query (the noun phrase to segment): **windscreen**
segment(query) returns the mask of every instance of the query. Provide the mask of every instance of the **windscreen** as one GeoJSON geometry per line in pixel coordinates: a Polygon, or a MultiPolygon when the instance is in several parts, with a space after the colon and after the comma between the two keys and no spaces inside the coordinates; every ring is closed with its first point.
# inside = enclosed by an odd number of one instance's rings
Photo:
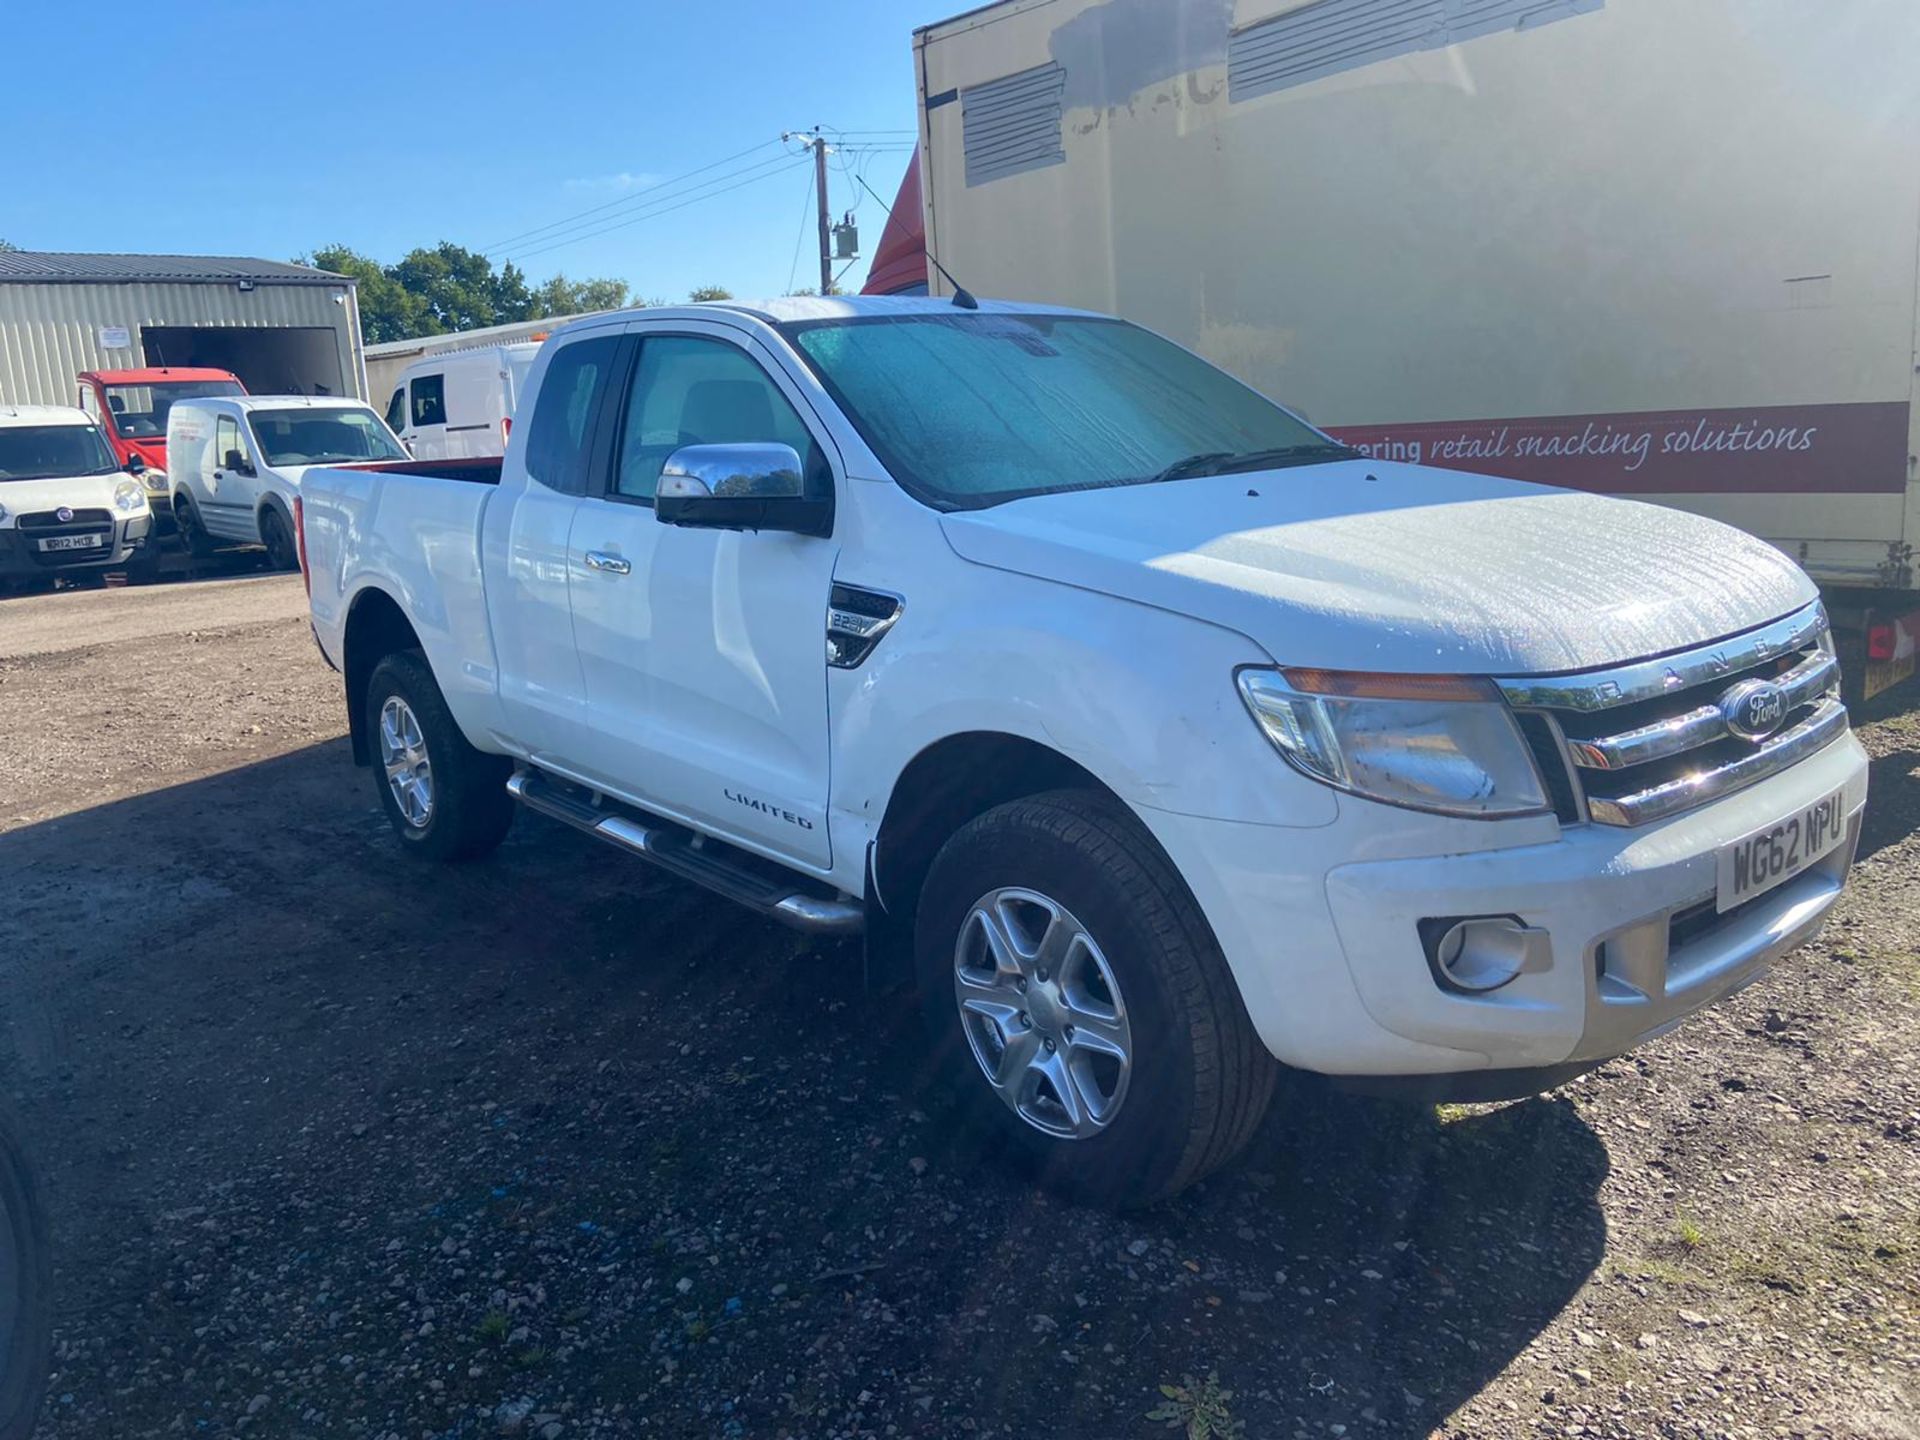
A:
{"type": "Polygon", "coordinates": [[[1204,470],[1181,462],[1216,462],[1281,450],[1346,453],[1303,422],[1193,354],[1136,326],[1104,318],[959,312],[794,323],[785,332],[894,477],[924,501],[949,508],[969,508],[1026,495],[1145,482],[1204,470]]]}
{"type": "Polygon", "coordinates": [[[111,385],[104,387],[111,423],[121,437],[129,439],[161,439],[166,433],[169,413],[173,403],[181,399],[244,395],[244,389],[235,381],[197,380],[135,385],[111,385]]]}
{"type": "Polygon", "coordinates": [[[313,464],[407,459],[406,453],[375,414],[367,408],[300,408],[251,411],[250,422],[265,464],[275,469],[313,464]]]}
{"type": "Polygon", "coordinates": [[[0,426],[0,482],[111,473],[118,469],[118,463],[100,430],[91,423],[41,426],[0,426]]]}

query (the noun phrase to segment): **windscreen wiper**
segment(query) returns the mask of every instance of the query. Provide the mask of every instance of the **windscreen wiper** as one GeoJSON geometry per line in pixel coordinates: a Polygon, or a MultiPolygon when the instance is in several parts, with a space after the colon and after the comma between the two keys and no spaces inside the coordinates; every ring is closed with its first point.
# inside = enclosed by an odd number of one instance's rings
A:
{"type": "Polygon", "coordinates": [[[1225,451],[1194,453],[1176,460],[1147,479],[1146,484],[1218,473],[1218,465],[1237,459],[1237,452],[1225,451]]]}
{"type": "Polygon", "coordinates": [[[1143,483],[1150,483],[1251,470],[1363,458],[1362,452],[1335,442],[1314,442],[1245,452],[1222,451],[1197,453],[1174,461],[1143,483]]]}
{"type": "Polygon", "coordinates": [[[1326,463],[1364,458],[1363,453],[1355,448],[1335,442],[1315,442],[1241,453],[1229,457],[1208,473],[1230,473],[1257,469],[1278,468],[1290,465],[1326,463]]]}

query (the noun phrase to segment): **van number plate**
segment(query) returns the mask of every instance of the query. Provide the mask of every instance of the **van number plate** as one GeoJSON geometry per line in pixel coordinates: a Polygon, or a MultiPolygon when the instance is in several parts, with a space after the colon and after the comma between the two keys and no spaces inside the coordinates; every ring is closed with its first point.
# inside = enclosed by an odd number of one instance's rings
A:
{"type": "Polygon", "coordinates": [[[1722,848],[1719,857],[1717,912],[1724,912],[1786,881],[1840,846],[1848,832],[1846,797],[1844,787],[1773,825],[1722,848]]]}
{"type": "Polygon", "coordinates": [[[80,550],[101,548],[105,538],[98,534],[81,534],[43,538],[38,541],[38,548],[43,552],[80,550]]]}

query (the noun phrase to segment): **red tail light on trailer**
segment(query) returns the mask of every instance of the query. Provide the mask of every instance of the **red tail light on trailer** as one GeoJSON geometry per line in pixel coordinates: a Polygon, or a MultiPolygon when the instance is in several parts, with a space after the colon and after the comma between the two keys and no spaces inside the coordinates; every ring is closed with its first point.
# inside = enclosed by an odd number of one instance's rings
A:
{"type": "Polygon", "coordinates": [[[311,576],[309,567],[304,527],[304,505],[302,497],[295,495],[294,500],[294,522],[297,560],[307,595],[311,597],[311,576]]]}
{"type": "Polygon", "coordinates": [[[1896,657],[1896,627],[1889,622],[1870,626],[1867,632],[1867,653],[1870,661],[1890,661],[1896,657]]]}

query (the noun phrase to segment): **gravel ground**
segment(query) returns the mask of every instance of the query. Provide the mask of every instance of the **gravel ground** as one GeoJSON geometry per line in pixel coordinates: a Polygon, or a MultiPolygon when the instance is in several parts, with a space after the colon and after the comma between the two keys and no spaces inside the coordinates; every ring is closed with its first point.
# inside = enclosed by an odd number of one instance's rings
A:
{"type": "Polygon", "coordinates": [[[1,1071],[49,1193],[60,1310],[45,1434],[60,1437],[226,1434],[365,1437],[1155,1435],[1162,1386],[1216,1373],[1247,1436],[1920,1436],[1920,839],[1920,719],[1884,705],[1861,718],[1876,764],[1861,868],[1828,935],[1724,1007],[1552,1096],[1507,1106],[1420,1112],[1294,1085],[1243,1163],[1170,1205],[1124,1217],[1068,1207],[1025,1189],[961,1143],[925,1087],[907,1005],[863,994],[857,951],[815,947],[531,816],[491,861],[452,871],[403,864],[345,747],[337,682],[312,649],[293,576],[0,601],[1,1071]]]}

